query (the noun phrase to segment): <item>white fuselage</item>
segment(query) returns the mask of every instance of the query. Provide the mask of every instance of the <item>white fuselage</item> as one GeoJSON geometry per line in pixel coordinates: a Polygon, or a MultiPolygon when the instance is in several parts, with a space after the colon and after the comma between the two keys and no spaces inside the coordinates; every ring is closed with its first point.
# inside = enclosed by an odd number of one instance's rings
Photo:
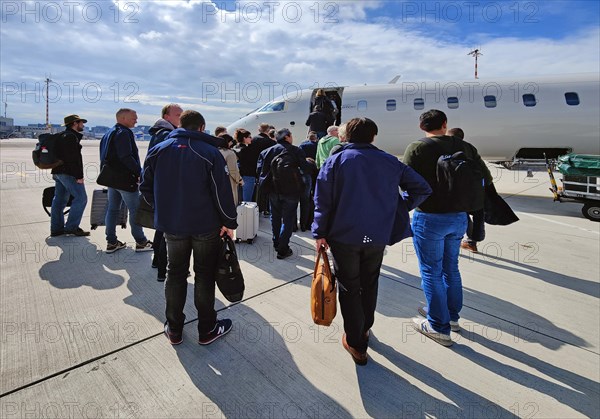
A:
{"type": "MultiPolygon", "coordinates": [[[[407,82],[377,86],[357,86],[337,88],[342,100],[341,122],[357,117],[369,117],[377,123],[379,130],[375,143],[379,148],[396,155],[402,155],[407,145],[424,135],[418,126],[420,114],[429,109],[439,109],[447,114],[449,128],[460,127],[465,131],[465,139],[477,147],[481,155],[491,160],[512,160],[520,149],[533,149],[544,150],[564,148],[583,154],[600,154],[600,79],[598,75],[585,74],[533,79],[477,80],[453,82],[407,82]]],[[[269,123],[278,129],[291,128],[296,144],[304,140],[308,129],[305,123],[309,113],[312,90],[304,90],[288,97],[275,98],[270,104],[284,102],[284,106],[275,106],[276,111],[257,110],[230,125],[227,131],[232,132],[237,128],[244,128],[255,134],[259,123],[269,123]]]]}

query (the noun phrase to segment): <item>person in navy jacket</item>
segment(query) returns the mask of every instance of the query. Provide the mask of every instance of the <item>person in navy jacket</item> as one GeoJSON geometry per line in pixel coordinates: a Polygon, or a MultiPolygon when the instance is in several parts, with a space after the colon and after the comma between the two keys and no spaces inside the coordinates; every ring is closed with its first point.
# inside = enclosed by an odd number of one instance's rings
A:
{"type": "Polygon", "coordinates": [[[233,236],[233,231],[237,226],[237,215],[225,160],[213,143],[213,137],[203,133],[205,121],[201,114],[189,109],[180,115],[181,128],[172,131],[166,140],[153,147],[146,158],[140,190],[144,198],[155,210],[154,219],[155,227],[164,232],[167,245],[168,268],[165,286],[166,312],[165,334],[172,345],[181,344],[185,316],[183,311],[186,299],[188,270],[192,253],[194,260],[193,268],[195,275],[194,300],[198,313],[199,344],[207,345],[228,332],[233,325],[230,319],[217,320],[215,308],[215,273],[223,235],[233,236]]]}
{"type": "Polygon", "coordinates": [[[347,145],[325,161],[318,176],[315,193],[315,213],[312,231],[317,250],[322,246],[331,249],[340,290],[339,298],[344,324],[343,346],[351,355],[356,364],[363,365],[367,363],[367,351],[369,331],[373,324],[377,298],[378,279],[386,245],[394,243],[412,235],[408,212],[416,207],[431,194],[431,187],[417,172],[402,163],[395,157],[379,149],[372,144],[378,131],[376,123],[368,118],[354,118],[347,123],[347,145]]]}

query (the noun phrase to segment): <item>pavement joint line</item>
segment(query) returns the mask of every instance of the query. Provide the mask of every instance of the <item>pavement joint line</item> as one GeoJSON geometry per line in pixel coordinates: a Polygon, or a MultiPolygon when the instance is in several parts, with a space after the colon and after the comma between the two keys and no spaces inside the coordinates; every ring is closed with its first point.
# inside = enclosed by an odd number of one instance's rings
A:
{"type": "MultiPolygon", "coordinates": [[[[547,334],[519,324],[487,312],[470,305],[464,304],[463,306],[478,312],[486,315],[529,331],[535,334],[537,334],[548,338],[565,344],[588,352],[596,355],[600,355],[600,353],[571,343],[567,341],[561,339],[547,334]]],[[[409,287],[418,290],[422,291],[421,288],[391,277],[385,274],[380,274],[380,276],[409,287]]]]}
{"type": "MultiPolygon", "coordinates": [[[[161,332],[151,335],[134,342],[84,361],[59,371],[40,378],[34,381],[15,388],[4,393],[0,394],[0,399],[1,399],[17,392],[24,390],[59,376],[70,372],[117,353],[165,334],[162,330],[161,332]]],[[[274,287],[227,306],[215,311],[220,312],[229,309],[243,302],[249,301],[255,298],[277,289],[298,281],[312,275],[312,272],[285,282],[274,287]]],[[[194,322],[198,320],[197,317],[184,323],[186,325],[194,322]]]]}

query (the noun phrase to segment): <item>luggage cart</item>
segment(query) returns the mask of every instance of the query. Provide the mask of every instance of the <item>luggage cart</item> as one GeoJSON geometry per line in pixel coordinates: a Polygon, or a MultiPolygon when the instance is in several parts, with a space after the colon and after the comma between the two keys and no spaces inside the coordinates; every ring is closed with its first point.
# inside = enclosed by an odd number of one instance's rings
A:
{"type": "MultiPolygon", "coordinates": [[[[558,158],[563,162],[558,166],[563,176],[561,180],[562,186],[558,186],[553,174],[553,169],[554,165],[546,158],[546,167],[550,178],[551,186],[550,190],[554,196],[554,201],[563,202],[574,202],[583,203],[582,212],[583,216],[589,220],[599,222],[600,220],[600,174],[597,169],[589,168],[581,168],[570,171],[574,174],[568,174],[569,168],[564,166],[564,162],[568,160],[567,156],[562,156],[558,158]]],[[[600,156],[586,156],[586,158],[591,159],[596,158],[600,167],[600,156]]]]}

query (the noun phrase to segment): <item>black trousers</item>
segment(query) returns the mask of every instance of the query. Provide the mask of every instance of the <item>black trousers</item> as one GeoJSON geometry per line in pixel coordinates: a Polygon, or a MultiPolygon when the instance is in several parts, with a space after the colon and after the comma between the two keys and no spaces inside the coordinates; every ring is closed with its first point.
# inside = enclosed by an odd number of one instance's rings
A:
{"type": "Polygon", "coordinates": [[[167,266],[167,256],[166,243],[163,232],[156,230],[155,231],[153,242],[153,248],[154,252],[153,259],[153,264],[157,267],[158,271],[158,277],[162,278],[166,278],[167,266]]]}
{"type": "Polygon", "coordinates": [[[185,320],[184,309],[186,300],[188,283],[187,278],[190,266],[190,259],[193,254],[194,286],[194,301],[198,314],[198,332],[201,337],[209,333],[213,328],[216,322],[217,315],[214,309],[215,299],[215,275],[219,254],[223,245],[218,231],[210,234],[187,236],[164,234],[167,245],[168,265],[165,286],[166,308],[166,316],[169,327],[173,333],[180,333],[183,329],[185,320]]]}
{"type": "Polygon", "coordinates": [[[475,244],[480,241],[483,241],[485,237],[485,217],[484,208],[475,212],[469,213],[468,221],[467,234],[468,239],[467,241],[471,244],[475,244]]]}
{"type": "Polygon", "coordinates": [[[334,265],[339,287],[339,301],[344,323],[344,328],[348,345],[361,352],[365,352],[367,348],[367,342],[365,334],[373,325],[378,293],[378,280],[384,254],[385,246],[364,246],[344,244],[336,242],[329,242],[334,261],[334,265]]]}

